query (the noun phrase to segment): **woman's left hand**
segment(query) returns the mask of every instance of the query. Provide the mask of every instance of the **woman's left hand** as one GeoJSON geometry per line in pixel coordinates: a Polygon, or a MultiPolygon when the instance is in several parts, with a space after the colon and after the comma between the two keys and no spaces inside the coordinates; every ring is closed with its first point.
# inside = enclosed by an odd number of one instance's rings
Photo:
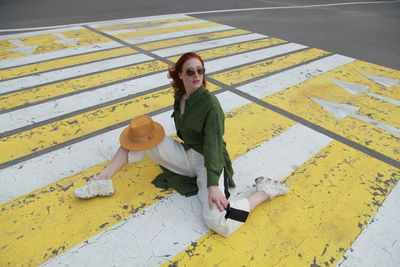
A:
{"type": "Polygon", "coordinates": [[[228,202],[225,196],[222,192],[218,187],[219,186],[210,186],[208,187],[209,199],[209,203],[211,210],[213,207],[213,203],[215,203],[221,212],[227,208],[228,204],[228,202]]]}

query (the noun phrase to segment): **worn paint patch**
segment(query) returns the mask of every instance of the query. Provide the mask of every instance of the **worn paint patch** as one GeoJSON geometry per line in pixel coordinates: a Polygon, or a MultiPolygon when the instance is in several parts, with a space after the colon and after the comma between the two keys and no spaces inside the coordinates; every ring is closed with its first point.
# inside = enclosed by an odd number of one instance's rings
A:
{"type": "Polygon", "coordinates": [[[313,49],[307,49],[303,51],[292,53],[291,54],[264,61],[238,68],[211,76],[212,78],[224,83],[228,85],[232,85],[240,83],[252,79],[262,76],[264,76],[272,72],[297,65],[320,57],[325,56],[330,54],[330,52],[312,48],[313,49]]]}
{"type": "Polygon", "coordinates": [[[354,61],[334,70],[313,78],[267,97],[263,98],[264,101],[279,107],[333,132],[353,141],[383,154],[396,160],[400,160],[400,137],[375,126],[373,123],[367,123],[356,118],[356,116],[348,115],[342,119],[338,119],[329,111],[313,100],[313,98],[323,99],[335,103],[349,105],[358,109],[354,114],[366,118],[400,129],[400,107],[392,103],[377,99],[366,94],[362,93],[354,95],[331,81],[332,79],[344,81],[367,86],[369,91],[398,99],[400,99],[400,86],[393,86],[385,88],[381,85],[373,81],[368,79],[360,73],[362,71],[393,78],[400,78],[400,71],[390,69],[360,61],[354,61]]]}
{"type": "Polygon", "coordinates": [[[75,78],[38,87],[14,93],[7,94],[0,97],[0,110],[5,110],[45,100],[70,93],[89,89],[93,87],[105,85],[122,80],[139,76],[167,69],[168,65],[160,61],[153,61],[134,65],[94,74],[78,78],[75,78]]]}
{"type": "Polygon", "coordinates": [[[180,17],[182,18],[164,19],[155,20],[140,22],[136,22],[120,24],[109,26],[98,27],[97,29],[101,31],[108,31],[126,29],[131,29],[133,30],[143,28],[157,27],[171,23],[178,22],[194,21],[198,20],[197,18],[189,17],[180,17]]]}
{"type": "Polygon", "coordinates": [[[192,36],[178,38],[167,40],[138,45],[138,47],[147,50],[153,50],[168,47],[175,46],[192,43],[204,41],[217,39],[227,37],[250,33],[249,31],[238,29],[234,29],[236,30],[231,30],[219,32],[212,33],[200,34],[192,36]]]}
{"type": "Polygon", "coordinates": [[[221,24],[210,22],[203,22],[205,23],[201,23],[189,25],[170,27],[166,28],[154,29],[142,30],[125,33],[115,34],[112,35],[115,37],[121,39],[127,39],[134,38],[142,36],[147,36],[151,35],[167,33],[180,31],[197,29],[210,27],[221,26],[221,24]]]}
{"type": "MultiPolygon", "coordinates": [[[[203,60],[208,60],[214,58],[231,55],[235,54],[249,51],[261,48],[269,47],[274,45],[286,43],[286,41],[280,39],[274,38],[269,38],[265,39],[262,39],[248,42],[244,42],[239,44],[235,44],[217,48],[209,49],[201,51],[195,52],[201,56],[203,60]]],[[[180,56],[175,56],[177,57],[171,57],[167,59],[172,62],[177,62],[180,56]]]]}
{"type": "Polygon", "coordinates": [[[135,50],[127,47],[123,48],[118,48],[105,51],[95,52],[82,55],[71,56],[66,58],[57,59],[45,62],[36,63],[4,70],[0,70],[0,80],[15,78],[27,75],[31,75],[37,73],[54,70],[67,67],[74,66],[74,65],[87,63],[98,60],[101,60],[114,57],[133,54],[138,53],[135,50]]]}
{"type": "Polygon", "coordinates": [[[94,32],[86,29],[76,30],[61,32],[64,37],[71,39],[79,38],[76,45],[67,44],[58,42],[60,38],[52,34],[40,34],[33,36],[25,37],[17,39],[10,39],[0,40],[0,60],[2,60],[26,56],[26,54],[15,52],[8,49],[18,48],[8,40],[17,40],[21,41],[23,45],[28,46],[36,46],[36,47],[31,54],[41,54],[49,52],[61,50],[73,47],[78,47],[107,42],[111,41],[110,39],[94,32]]]}
{"type": "Polygon", "coordinates": [[[245,225],[230,237],[225,238],[213,233],[208,234],[164,265],[191,266],[201,265],[208,266],[216,265],[231,266],[248,266],[252,265],[265,266],[277,265],[282,266],[331,266],[337,263],[354,240],[373,216],[390,191],[400,179],[400,171],[386,164],[333,140],[330,145],[321,151],[285,179],[292,191],[286,196],[277,198],[256,208],[249,218],[245,225]]]}

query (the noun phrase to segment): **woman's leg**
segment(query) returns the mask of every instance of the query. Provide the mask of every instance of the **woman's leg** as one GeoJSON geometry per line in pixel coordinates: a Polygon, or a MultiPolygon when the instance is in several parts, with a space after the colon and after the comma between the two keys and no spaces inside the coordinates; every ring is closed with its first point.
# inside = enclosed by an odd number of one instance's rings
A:
{"type": "Polygon", "coordinates": [[[78,198],[86,199],[98,196],[111,196],[114,192],[114,188],[111,179],[128,161],[128,151],[121,147],[117,151],[113,157],[111,161],[107,166],[100,174],[96,176],[83,186],[75,190],[74,193],[78,198]]]}
{"type": "Polygon", "coordinates": [[[113,157],[111,161],[104,170],[100,172],[100,173],[97,177],[98,180],[110,180],[124,165],[128,163],[128,152],[130,152],[122,147],[119,147],[119,148],[113,157]]]}
{"type": "Polygon", "coordinates": [[[256,207],[260,204],[268,200],[269,199],[265,192],[260,191],[256,191],[256,192],[248,197],[247,198],[249,202],[250,206],[250,213],[256,207]]]}

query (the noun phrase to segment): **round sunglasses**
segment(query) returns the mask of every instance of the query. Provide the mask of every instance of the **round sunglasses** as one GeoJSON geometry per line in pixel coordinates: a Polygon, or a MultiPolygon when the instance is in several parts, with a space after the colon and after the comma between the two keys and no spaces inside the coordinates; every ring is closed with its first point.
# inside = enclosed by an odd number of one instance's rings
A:
{"type": "Polygon", "coordinates": [[[186,71],[186,75],[191,76],[195,75],[196,71],[198,74],[199,75],[203,75],[205,72],[205,68],[198,68],[195,70],[191,69],[187,69],[186,71]]]}

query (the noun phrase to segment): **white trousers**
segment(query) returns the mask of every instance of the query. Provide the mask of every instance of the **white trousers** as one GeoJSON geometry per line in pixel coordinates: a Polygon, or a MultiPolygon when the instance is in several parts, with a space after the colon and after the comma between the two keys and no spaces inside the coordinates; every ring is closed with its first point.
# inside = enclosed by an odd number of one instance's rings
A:
{"type": "MultiPolygon", "coordinates": [[[[250,206],[247,198],[236,200],[229,203],[229,208],[221,212],[214,203],[212,210],[209,205],[207,182],[207,172],[204,163],[204,156],[192,149],[185,151],[183,145],[167,135],[160,144],[153,148],[145,151],[129,151],[128,156],[128,161],[132,163],[143,160],[145,152],[157,163],[171,171],[178,174],[191,177],[197,177],[197,184],[199,189],[198,193],[198,197],[201,203],[203,217],[205,222],[210,229],[223,236],[227,237],[243,225],[249,213],[250,206]]],[[[219,179],[219,187],[222,192],[225,192],[224,174],[222,173],[219,179]]]]}

